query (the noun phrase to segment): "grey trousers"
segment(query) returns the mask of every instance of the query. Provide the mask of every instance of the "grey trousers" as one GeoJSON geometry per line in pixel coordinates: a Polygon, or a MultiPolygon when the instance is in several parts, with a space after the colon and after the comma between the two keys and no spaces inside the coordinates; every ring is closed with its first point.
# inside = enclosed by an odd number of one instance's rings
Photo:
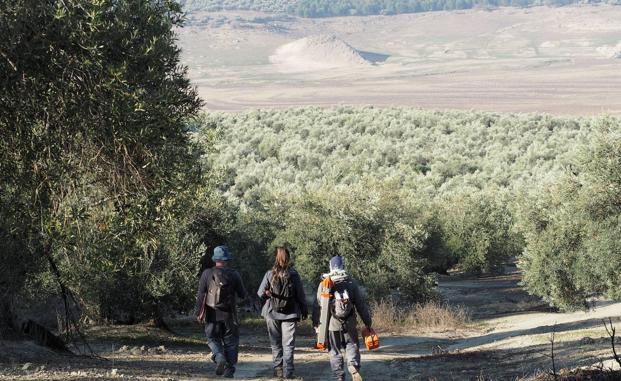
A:
{"type": "Polygon", "coordinates": [[[215,356],[222,353],[225,357],[227,362],[225,370],[225,375],[233,375],[235,371],[235,367],[238,360],[239,334],[239,327],[233,318],[225,321],[211,322],[207,322],[205,329],[208,345],[212,352],[212,361],[215,361],[215,356]]]}
{"type": "Polygon", "coordinates": [[[330,359],[330,364],[336,381],[345,380],[344,354],[347,359],[347,366],[353,366],[356,370],[360,370],[360,356],[358,335],[356,330],[342,331],[329,331],[329,341],[330,347],[329,351],[330,359]]]}
{"type": "Polygon", "coordinates": [[[295,332],[297,323],[296,321],[274,320],[268,318],[266,321],[272,351],[274,368],[282,368],[285,376],[293,375],[294,369],[295,332]]]}

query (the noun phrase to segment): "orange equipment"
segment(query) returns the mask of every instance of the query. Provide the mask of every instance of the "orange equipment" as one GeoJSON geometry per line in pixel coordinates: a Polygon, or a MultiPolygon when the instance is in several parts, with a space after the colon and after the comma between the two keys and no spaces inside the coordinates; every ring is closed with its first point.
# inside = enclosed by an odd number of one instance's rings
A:
{"type": "Polygon", "coordinates": [[[365,345],[367,349],[367,350],[371,350],[379,348],[380,344],[379,338],[375,331],[373,329],[369,329],[365,327],[362,331],[362,335],[364,339],[365,345]]]}
{"type": "Polygon", "coordinates": [[[332,297],[331,290],[334,284],[330,277],[326,277],[320,284],[321,289],[320,296],[320,324],[318,328],[317,337],[316,349],[322,350],[326,350],[328,346],[329,338],[330,307],[329,303],[332,297]]]}

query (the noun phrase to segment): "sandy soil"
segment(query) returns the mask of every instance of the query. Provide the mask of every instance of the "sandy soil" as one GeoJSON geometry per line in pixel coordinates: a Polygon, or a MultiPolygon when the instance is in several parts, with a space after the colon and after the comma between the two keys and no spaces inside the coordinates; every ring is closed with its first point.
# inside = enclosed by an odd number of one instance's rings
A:
{"type": "MultiPolygon", "coordinates": [[[[474,322],[461,330],[435,333],[411,332],[399,335],[381,333],[381,349],[372,352],[362,351],[363,373],[366,380],[455,380],[476,379],[481,376],[487,379],[513,379],[528,377],[551,368],[550,354],[550,337],[554,331],[557,367],[571,368],[602,363],[612,365],[608,338],[601,320],[610,317],[620,326],[621,303],[601,303],[591,312],[562,313],[546,312],[546,306],[536,299],[524,293],[518,286],[519,274],[511,273],[507,275],[481,278],[446,277],[440,280],[440,289],[450,303],[463,306],[472,311],[474,322]]],[[[29,343],[0,341],[0,378],[20,380],[67,379],[214,380],[213,367],[208,360],[208,351],[199,327],[187,318],[177,318],[172,327],[181,335],[175,336],[146,326],[93,328],[89,332],[90,341],[102,359],[63,356],[29,343]]],[[[238,379],[269,380],[271,357],[268,340],[261,321],[255,318],[244,320],[239,367],[236,375],[238,379]]],[[[301,380],[331,380],[327,354],[311,349],[315,338],[306,323],[300,329],[296,354],[296,373],[301,380]]]]}
{"type": "Polygon", "coordinates": [[[311,72],[321,70],[328,70],[343,67],[352,68],[350,67],[367,66],[373,62],[364,59],[360,53],[343,41],[335,36],[322,34],[303,38],[279,47],[269,58],[271,63],[275,64],[278,70],[282,72],[311,72]]]}
{"type": "MultiPolygon", "coordinates": [[[[188,65],[191,78],[209,109],[234,111],[257,107],[266,108],[302,105],[371,104],[378,106],[401,105],[439,109],[455,108],[585,115],[604,113],[621,115],[621,58],[621,35],[621,6],[573,6],[557,8],[539,7],[526,9],[474,10],[403,15],[314,19],[304,19],[247,12],[192,13],[189,27],[180,31],[179,39],[183,52],[183,62],[188,65]],[[293,51],[288,58],[304,69],[305,57],[313,57],[304,70],[292,71],[271,62],[269,58],[289,43],[321,34],[333,35],[363,54],[373,64],[344,66],[322,65],[310,51],[293,51]]],[[[331,54],[322,52],[327,60],[331,54]]]]}

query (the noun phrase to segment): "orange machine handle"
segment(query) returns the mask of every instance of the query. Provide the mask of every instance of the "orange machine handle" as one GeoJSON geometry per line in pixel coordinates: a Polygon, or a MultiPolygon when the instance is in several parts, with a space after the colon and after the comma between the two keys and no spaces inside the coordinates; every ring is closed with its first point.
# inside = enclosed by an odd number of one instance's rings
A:
{"type": "Polygon", "coordinates": [[[374,330],[366,328],[362,330],[362,334],[364,338],[365,345],[367,348],[367,350],[371,350],[376,349],[380,347],[380,341],[378,336],[374,330]]]}
{"type": "MultiPolygon", "coordinates": [[[[325,277],[320,284],[321,288],[320,294],[322,298],[329,299],[333,296],[330,293],[331,290],[334,284],[330,277],[325,277]]],[[[315,349],[317,349],[321,351],[327,350],[328,345],[325,343],[316,342],[315,347],[315,349]]],[[[329,322],[325,322],[326,325],[329,322]]]]}
{"type": "Polygon", "coordinates": [[[330,277],[326,277],[321,283],[324,289],[328,289],[328,290],[332,288],[334,284],[330,277]]]}
{"type": "Polygon", "coordinates": [[[330,294],[330,290],[331,290],[334,284],[330,277],[326,277],[321,283],[322,288],[321,295],[322,297],[329,298],[333,296],[330,294]]]}

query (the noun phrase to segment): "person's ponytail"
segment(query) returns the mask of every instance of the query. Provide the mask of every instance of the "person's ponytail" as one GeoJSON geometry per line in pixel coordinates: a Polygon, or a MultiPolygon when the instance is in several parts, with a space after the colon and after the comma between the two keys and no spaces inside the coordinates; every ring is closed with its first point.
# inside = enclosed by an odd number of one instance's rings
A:
{"type": "Polygon", "coordinates": [[[289,250],[283,246],[278,246],[275,250],[275,259],[274,264],[272,268],[272,276],[279,277],[286,271],[290,268],[292,264],[291,262],[289,250]]]}

